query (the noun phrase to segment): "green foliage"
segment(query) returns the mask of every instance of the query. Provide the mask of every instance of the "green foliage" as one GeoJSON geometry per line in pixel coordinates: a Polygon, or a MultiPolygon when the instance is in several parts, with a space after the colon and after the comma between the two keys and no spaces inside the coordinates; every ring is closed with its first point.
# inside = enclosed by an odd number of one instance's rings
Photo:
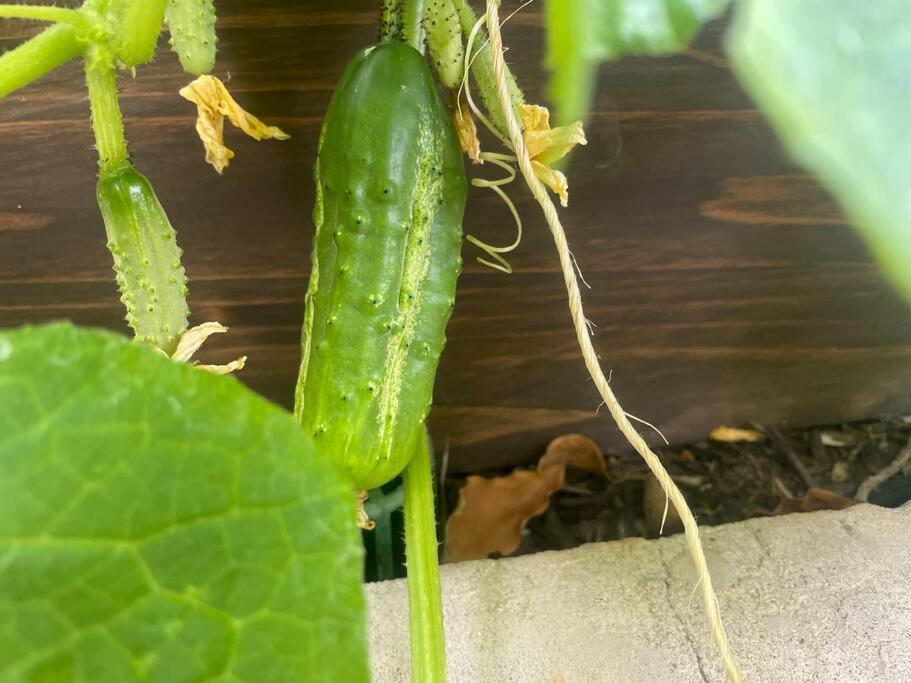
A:
{"type": "Polygon", "coordinates": [[[720,15],[728,4],[728,0],[546,0],[547,63],[552,72],[550,95],[555,107],[556,121],[562,125],[587,117],[596,81],[598,63],[618,59],[625,55],[663,55],[679,51],[693,39],[703,23],[720,15]]]}
{"type": "Polygon", "coordinates": [[[83,49],[72,26],[64,25],[54,25],[13,49],[0,55],[0,100],[15,91],[60,66],[81,53],[83,49]]]}
{"type": "Polygon", "coordinates": [[[906,0],[800,0],[742,0],[727,44],[738,78],[768,116],[789,152],[836,196],[848,216],[856,223],[886,273],[905,296],[911,298],[911,143],[907,128],[911,122],[911,8],[906,0]]]}
{"type": "Polygon", "coordinates": [[[349,487],[321,460],[289,416],[232,380],[174,363],[146,348],[109,334],[57,325],[0,333],[0,568],[0,681],[157,681],[367,681],[359,538],[354,521],[355,502],[349,487]]]}

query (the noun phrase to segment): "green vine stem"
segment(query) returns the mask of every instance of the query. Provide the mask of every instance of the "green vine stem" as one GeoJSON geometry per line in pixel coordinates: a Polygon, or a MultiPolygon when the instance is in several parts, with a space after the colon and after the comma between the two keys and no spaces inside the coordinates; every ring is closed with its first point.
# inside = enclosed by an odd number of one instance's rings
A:
{"type": "Polygon", "coordinates": [[[91,112],[91,121],[99,157],[99,176],[108,175],[121,169],[128,163],[127,144],[124,133],[122,114],[119,106],[115,67],[113,57],[107,49],[97,45],[92,45],[86,55],[86,76],[91,112]]]}
{"type": "Polygon", "coordinates": [[[25,86],[82,53],[83,46],[78,39],[76,32],[72,26],[60,24],[46,29],[34,37],[0,56],[0,99],[25,86]]]}
{"type": "Polygon", "coordinates": [[[423,32],[424,0],[403,0],[402,5],[402,18],[401,39],[415,49],[423,54],[423,32]]]}
{"type": "Polygon", "coordinates": [[[9,19],[22,19],[53,22],[72,25],[78,29],[89,30],[92,25],[92,20],[79,10],[46,5],[12,4],[0,4],[0,18],[9,19]]]}
{"type": "MultiPolygon", "coordinates": [[[[496,81],[494,76],[492,50],[485,31],[481,29],[477,35],[471,55],[466,54],[465,59],[473,59],[471,70],[485,106],[495,127],[504,133],[507,129],[503,113],[498,101],[496,81]]],[[[457,13],[463,34],[467,37],[477,22],[478,18],[466,0],[450,0],[457,13]]],[[[507,84],[513,108],[525,103],[524,96],[511,71],[507,69],[507,84]]]]}
{"type": "Polygon", "coordinates": [[[445,645],[434,504],[434,491],[428,435],[422,430],[413,456],[403,472],[405,532],[412,673],[412,681],[419,683],[443,683],[445,679],[445,645]]]}
{"type": "Polygon", "coordinates": [[[147,179],[135,171],[130,164],[118,98],[115,63],[111,51],[94,44],[86,54],[86,73],[93,126],[99,158],[99,181],[96,191],[108,238],[107,246],[113,257],[117,283],[127,310],[126,320],[135,333],[137,341],[150,344],[171,356],[186,329],[189,312],[187,305],[187,277],[181,262],[182,251],[177,244],[176,234],[147,179]]]}

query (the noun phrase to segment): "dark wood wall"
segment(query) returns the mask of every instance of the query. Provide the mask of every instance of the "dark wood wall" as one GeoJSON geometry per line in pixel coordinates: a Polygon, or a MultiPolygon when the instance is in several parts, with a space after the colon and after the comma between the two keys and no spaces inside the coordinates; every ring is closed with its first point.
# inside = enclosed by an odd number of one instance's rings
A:
{"type": "MultiPolygon", "coordinates": [[[[627,59],[603,68],[594,117],[588,126],[589,146],[577,152],[569,169],[572,201],[564,216],[572,247],[592,290],[585,293],[588,317],[597,324],[596,345],[626,410],[660,425],[672,443],[701,437],[720,422],[817,423],[911,410],[911,323],[906,305],[888,289],[836,207],[813,181],[787,161],[769,128],[737,85],[721,52],[724,21],[710,25],[687,55],[666,59],[627,59]]],[[[221,1],[219,74],[244,106],[293,135],[289,142],[254,143],[228,131],[237,158],[222,178],[206,167],[193,129],[195,110],[175,93],[186,80],[162,39],[157,61],[122,79],[128,134],[137,167],[150,177],[180,234],[191,283],[192,321],[220,320],[232,331],[205,348],[206,361],[249,355],[241,380],[279,403],[289,404],[296,372],[303,294],[308,276],[312,195],[311,167],[322,114],[345,60],[375,37],[372,0],[221,1]]],[[[550,437],[571,430],[588,434],[606,445],[620,445],[608,417],[595,415],[598,398],[579,359],[552,244],[535,205],[518,184],[512,193],[526,221],[526,238],[511,259],[516,271],[510,277],[478,265],[469,244],[431,418],[437,438],[449,437],[451,470],[464,471],[534,461],[550,437]]],[[[74,63],[0,103],[0,327],[67,317],[86,325],[124,330],[94,194],[95,161],[79,64],[74,63]]],[[[509,58],[532,101],[543,101],[541,7],[531,6],[507,26],[509,58]]],[[[511,242],[513,226],[506,210],[491,193],[473,189],[465,228],[493,242],[511,242]]],[[[0,50],[35,32],[34,25],[0,21],[0,50]]]]}

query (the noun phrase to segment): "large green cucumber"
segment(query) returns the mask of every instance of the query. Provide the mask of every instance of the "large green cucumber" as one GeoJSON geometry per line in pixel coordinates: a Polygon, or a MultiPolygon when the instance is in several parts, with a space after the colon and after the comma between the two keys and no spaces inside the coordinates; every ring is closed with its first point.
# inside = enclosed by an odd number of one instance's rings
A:
{"type": "Polygon", "coordinates": [[[316,169],[315,237],[311,278],[306,297],[301,364],[294,411],[301,425],[314,436],[320,449],[349,476],[357,489],[370,489],[392,479],[407,463],[430,407],[434,377],[445,340],[445,328],[454,305],[456,280],[461,268],[461,226],[467,189],[459,144],[424,58],[408,45],[390,42],[365,49],[349,63],[337,87],[322,126],[316,169]]]}

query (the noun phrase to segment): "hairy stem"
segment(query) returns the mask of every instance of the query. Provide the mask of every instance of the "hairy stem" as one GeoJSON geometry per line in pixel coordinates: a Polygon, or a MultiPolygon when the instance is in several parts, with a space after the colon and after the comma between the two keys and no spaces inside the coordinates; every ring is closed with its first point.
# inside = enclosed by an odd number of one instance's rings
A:
{"type": "Polygon", "coordinates": [[[90,28],[92,21],[84,14],[78,10],[45,5],[13,4],[0,4],[0,18],[36,20],[67,24],[83,29],[90,28]]]}
{"type": "Polygon", "coordinates": [[[403,0],[402,5],[402,25],[401,36],[404,41],[419,52],[423,53],[423,27],[422,23],[424,14],[424,0],[403,0]]]}
{"type": "Polygon", "coordinates": [[[445,645],[434,504],[434,493],[428,435],[422,430],[413,456],[403,472],[405,531],[412,673],[412,681],[422,683],[442,683],[445,679],[445,645]]]}
{"type": "Polygon", "coordinates": [[[124,134],[122,114],[119,106],[116,77],[116,71],[113,58],[108,50],[98,45],[92,45],[86,55],[86,66],[85,70],[90,102],[92,125],[99,157],[99,175],[106,175],[124,167],[128,160],[127,144],[124,134]]]}
{"type": "Polygon", "coordinates": [[[60,24],[46,29],[34,37],[0,56],[0,99],[32,82],[80,54],[83,48],[77,37],[75,29],[71,26],[60,24]]]}

